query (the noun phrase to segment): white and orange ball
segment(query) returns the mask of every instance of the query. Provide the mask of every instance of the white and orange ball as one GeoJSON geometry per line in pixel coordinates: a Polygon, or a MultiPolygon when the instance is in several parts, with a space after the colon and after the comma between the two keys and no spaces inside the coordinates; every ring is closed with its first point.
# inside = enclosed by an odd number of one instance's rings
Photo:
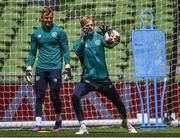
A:
{"type": "Polygon", "coordinates": [[[113,29],[109,30],[109,31],[105,33],[104,37],[106,42],[109,46],[113,47],[119,44],[120,42],[120,33],[117,31],[113,29]]]}

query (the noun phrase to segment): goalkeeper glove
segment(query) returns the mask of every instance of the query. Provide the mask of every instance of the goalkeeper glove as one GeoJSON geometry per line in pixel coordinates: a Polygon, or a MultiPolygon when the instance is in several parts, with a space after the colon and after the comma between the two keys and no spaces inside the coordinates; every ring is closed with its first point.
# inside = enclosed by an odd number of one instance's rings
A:
{"type": "Polygon", "coordinates": [[[71,79],[72,75],[71,74],[71,69],[69,64],[66,64],[65,67],[65,69],[63,73],[61,74],[64,75],[64,80],[67,81],[70,79],[71,79]]]}
{"type": "Polygon", "coordinates": [[[90,28],[86,28],[84,31],[84,39],[91,39],[92,38],[94,33],[92,29],[89,27],[90,28]]]}
{"type": "Polygon", "coordinates": [[[109,27],[103,24],[104,25],[99,26],[99,30],[100,29],[97,33],[103,36],[106,35],[104,34],[110,30],[112,29],[109,29],[109,27]]]}
{"type": "Polygon", "coordinates": [[[32,67],[30,66],[28,66],[26,70],[26,72],[25,77],[28,83],[31,83],[32,77],[32,67]]]}

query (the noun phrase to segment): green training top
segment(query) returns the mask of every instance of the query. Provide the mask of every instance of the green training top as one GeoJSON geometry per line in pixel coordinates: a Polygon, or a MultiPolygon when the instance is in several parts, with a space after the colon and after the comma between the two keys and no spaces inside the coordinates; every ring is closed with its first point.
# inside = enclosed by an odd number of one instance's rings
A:
{"type": "Polygon", "coordinates": [[[96,79],[103,79],[108,77],[109,75],[108,70],[106,64],[105,58],[105,54],[104,47],[111,48],[113,47],[108,46],[105,41],[103,36],[102,36],[98,34],[94,34],[93,38],[91,39],[87,39],[87,41],[85,42],[83,42],[83,38],[82,37],[74,42],[74,50],[76,54],[79,58],[80,59],[83,70],[82,75],[83,78],[96,79]]]}
{"type": "Polygon", "coordinates": [[[39,49],[38,54],[38,58],[36,66],[37,68],[48,69],[62,69],[62,65],[63,57],[64,55],[65,64],[70,64],[70,58],[68,40],[66,34],[63,29],[58,26],[54,24],[47,29],[47,31],[44,27],[40,27],[38,28],[32,33],[31,38],[31,47],[29,53],[28,61],[28,65],[33,66],[36,57],[37,49],[39,49]]]}

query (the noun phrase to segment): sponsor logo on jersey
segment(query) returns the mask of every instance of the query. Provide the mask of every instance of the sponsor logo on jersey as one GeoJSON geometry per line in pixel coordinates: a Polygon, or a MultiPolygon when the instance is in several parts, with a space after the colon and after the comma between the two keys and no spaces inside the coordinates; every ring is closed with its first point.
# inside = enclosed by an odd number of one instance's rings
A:
{"type": "Polygon", "coordinates": [[[41,38],[41,34],[37,34],[39,35],[36,37],[41,38]]]}
{"type": "Polygon", "coordinates": [[[98,46],[102,43],[101,42],[100,40],[96,40],[95,43],[96,46],[98,46]]]}
{"type": "Polygon", "coordinates": [[[57,32],[52,32],[51,35],[53,38],[56,38],[57,34],[57,32]]]}

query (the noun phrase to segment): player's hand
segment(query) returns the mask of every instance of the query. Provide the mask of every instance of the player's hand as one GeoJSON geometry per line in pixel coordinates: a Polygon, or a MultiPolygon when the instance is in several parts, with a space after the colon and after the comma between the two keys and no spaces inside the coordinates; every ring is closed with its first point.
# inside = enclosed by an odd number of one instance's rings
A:
{"type": "Polygon", "coordinates": [[[65,67],[65,69],[63,73],[61,74],[64,75],[64,80],[67,81],[71,79],[72,78],[71,69],[69,64],[66,64],[65,67]]]}
{"type": "Polygon", "coordinates": [[[91,28],[86,28],[83,30],[84,34],[83,33],[81,41],[84,45],[91,34],[91,28]]]}
{"type": "Polygon", "coordinates": [[[87,28],[85,28],[84,33],[84,39],[87,39],[91,37],[93,33],[93,30],[89,27],[87,28]]]}
{"type": "Polygon", "coordinates": [[[109,27],[103,24],[104,25],[99,26],[99,30],[100,29],[97,33],[103,36],[105,35],[105,33],[109,31],[110,30],[111,30],[109,27]]]}
{"type": "Polygon", "coordinates": [[[26,70],[26,72],[25,77],[28,83],[31,83],[32,77],[32,67],[30,66],[28,66],[26,70]]]}

